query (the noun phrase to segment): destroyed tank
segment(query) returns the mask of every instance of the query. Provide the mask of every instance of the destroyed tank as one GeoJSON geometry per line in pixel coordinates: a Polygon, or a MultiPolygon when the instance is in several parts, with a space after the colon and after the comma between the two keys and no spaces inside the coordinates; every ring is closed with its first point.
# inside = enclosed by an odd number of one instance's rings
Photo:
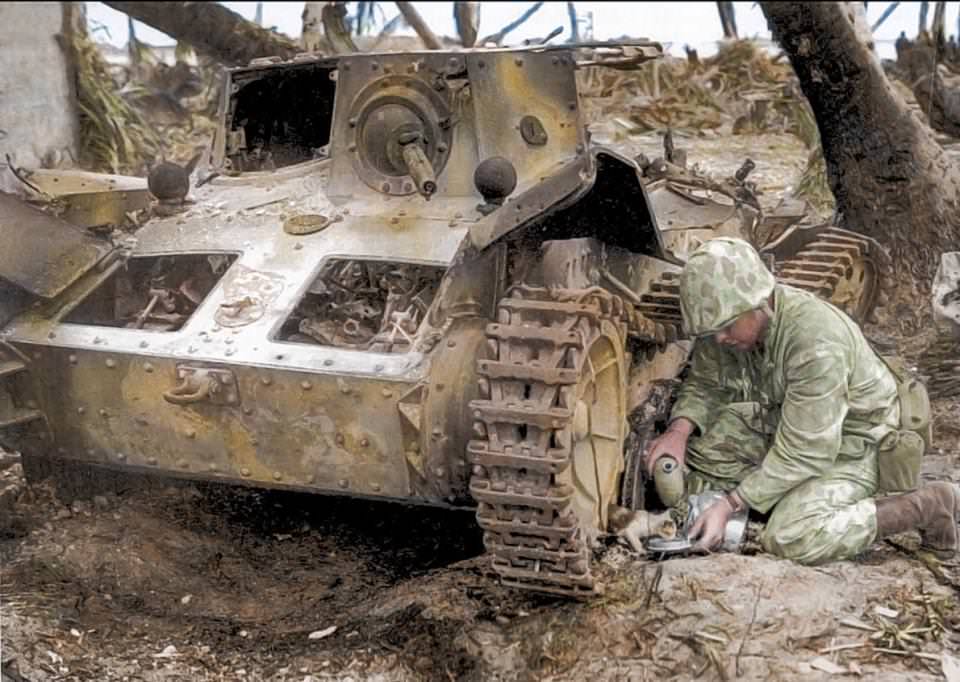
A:
{"type": "Polygon", "coordinates": [[[20,452],[30,478],[76,466],[475,510],[493,568],[508,585],[561,595],[588,596],[596,590],[591,544],[608,530],[610,507],[641,508],[645,502],[640,460],[641,441],[662,424],[690,346],[683,336],[676,281],[687,253],[706,238],[737,234],[753,239],[781,280],[817,292],[862,318],[876,305],[888,263],[883,250],[864,236],[804,222],[805,212],[787,204],[765,216],[742,173],[728,182],[710,181],[667,159],[632,158],[591,142],[578,97],[576,74],[579,68],[629,68],[661,55],[659,44],[637,42],[294,58],[261,60],[227,72],[219,128],[184,202],[184,186],[154,202],[143,179],[49,170],[21,171],[29,200],[52,199],[45,212],[7,194],[0,197],[4,248],[0,253],[0,443],[20,452]],[[151,217],[127,238],[103,228],[146,213],[151,217]]]}

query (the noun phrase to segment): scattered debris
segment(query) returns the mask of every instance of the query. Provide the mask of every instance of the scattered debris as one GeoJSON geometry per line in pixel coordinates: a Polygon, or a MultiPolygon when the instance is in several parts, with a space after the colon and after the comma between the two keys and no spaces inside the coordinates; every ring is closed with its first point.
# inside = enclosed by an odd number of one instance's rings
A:
{"type": "Polygon", "coordinates": [[[180,655],[177,649],[174,645],[168,645],[159,653],[153,655],[153,658],[161,659],[168,658],[172,658],[176,657],[180,655]]]}
{"type": "Polygon", "coordinates": [[[810,663],[810,667],[816,670],[830,674],[846,674],[850,672],[847,668],[841,666],[823,657],[814,658],[810,663]]]}
{"type": "Polygon", "coordinates": [[[308,635],[308,639],[313,640],[318,640],[323,639],[333,634],[337,631],[337,626],[330,626],[330,627],[320,630],[312,632],[308,635]]]}

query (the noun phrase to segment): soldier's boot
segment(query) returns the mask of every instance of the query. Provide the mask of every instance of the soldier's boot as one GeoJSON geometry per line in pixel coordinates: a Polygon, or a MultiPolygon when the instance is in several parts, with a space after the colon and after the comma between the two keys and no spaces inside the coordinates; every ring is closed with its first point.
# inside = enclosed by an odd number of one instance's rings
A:
{"type": "Polygon", "coordinates": [[[958,523],[960,519],[960,486],[939,480],[913,492],[877,500],[877,540],[891,535],[914,530],[920,531],[923,546],[942,559],[952,558],[958,549],[958,523]]]}

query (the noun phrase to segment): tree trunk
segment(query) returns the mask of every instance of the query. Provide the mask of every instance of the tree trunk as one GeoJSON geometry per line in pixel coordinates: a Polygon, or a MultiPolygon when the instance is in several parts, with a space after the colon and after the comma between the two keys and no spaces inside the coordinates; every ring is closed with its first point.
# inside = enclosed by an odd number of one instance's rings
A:
{"type": "Polygon", "coordinates": [[[732,2],[719,2],[718,0],[717,5],[722,27],[724,38],[734,40],[738,39],[738,34],[735,17],[735,9],[732,2]]]}
{"type": "Polygon", "coordinates": [[[571,31],[570,42],[575,44],[580,42],[578,19],[577,13],[574,2],[567,2],[568,17],[571,25],[571,31]]]}
{"type": "Polygon", "coordinates": [[[291,59],[299,50],[297,44],[289,38],[262,28],[247,20],[218,3],[207,2],[106,2],[103,3],[150,26],[177,40],[191,45],[197,53],[211,57],[227,65],[247,65],[253,58],[275,56],[291,59]]]}
{"type": "Polygon", "coordinates": [[[931,30],[935,44],[940,50],[946,45],[945,12],[946,2],[941,0],[935,3],[933,19],[931,30]]]}
{"type": "Polygon", "coordinates": [[[817,119],[831,190],[845,226],[877,238],[889,248],[896,264],[900,303],[909,303],[904,313],[916,312],[916,300],[924,300],[941,252],[960,244],[960,210],[957,206],[960,171],[936,142],[930,128],[910,111],[903,98],[892,88],[873,49],[858,38],[855,3],[833,2],[782,3],[760,2],[773,35],[787,54],[817,119]]]}
{"type": "Polygon", "coordinates": [[[465,47],[469,48],[474,46],[477,40],[480,15],[480,2],[454,2],[454,20],[461,43],[465,47]]]}
{"type": "Polygon", "coordinates": [[[929,3],[925,0],[920,3],[918,31],[918,35],[927,31],[927,23],[929,3]]]}

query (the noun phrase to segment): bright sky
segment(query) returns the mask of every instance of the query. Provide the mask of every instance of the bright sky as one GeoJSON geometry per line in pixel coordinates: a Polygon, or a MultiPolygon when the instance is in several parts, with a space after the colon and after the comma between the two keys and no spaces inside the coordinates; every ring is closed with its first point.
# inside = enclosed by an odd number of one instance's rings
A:
{"type": "MultiPolygon", "coordinates": [[[[627,36],[648,38],[662,42],[672,54],[682,57],[684,44],[695,48],[704,56],[712,53],[722,33],[715,2],[575,2],[580,16],[592,13],[594,39],[605,40],[627,36]]],[[[542,37],[561,25],[565,31],[556,40],[561,41],[570,34],[565,2],[547,2],[528,22],[509,35],[509,44],[518,44],[525,39],[542,37]]],[[[902,30],[912,37],[917,33],[920,2],[901,2],[875,35],[880,57],[894,58],[893,42],[902,30]]],[[[88,18],[98,40],[121,46],[127,42],[127,17],[99,2],[87,2],[88,18]]],[[[300,36],[303,2],[264,2],[263,7],[264,26],[273,27],[293,38],[300,36]]],[[[527,2],[483,2],[481,6],[480,36],[493,33],[518,16],[533,3],[527,2]]],[[[741,37],[771,38],[762,13],[755,2],[734,2],[738,30],[741,37]]],[[[437,34],[456,36],[451,2],[414,2],[413,4],[437,34]]],[[[154,45],[172,44],[164,34],[138,23],[136,29],[138,38],[154,45]]],[[[224,2],[226,6],[252,21],[255,15],[257,2],[224,2]]],[[[947,3],[947,34],[957,34],[959,3],[947,3]]],[[[868,3],[867,17],[872,26],[890,3],[877,1],[868,3]]],[[[385,21],[399,14],[393,2],[380,2],[385,21]]],[[[356,2],[347,5],[351,15],[355,12],[356,2]]],[[[930,4],[928,21],[932,20],[934,2],[930,4]]],[[[412,34],[411,29],[402,29],[400,33],[412,34]]]]}

